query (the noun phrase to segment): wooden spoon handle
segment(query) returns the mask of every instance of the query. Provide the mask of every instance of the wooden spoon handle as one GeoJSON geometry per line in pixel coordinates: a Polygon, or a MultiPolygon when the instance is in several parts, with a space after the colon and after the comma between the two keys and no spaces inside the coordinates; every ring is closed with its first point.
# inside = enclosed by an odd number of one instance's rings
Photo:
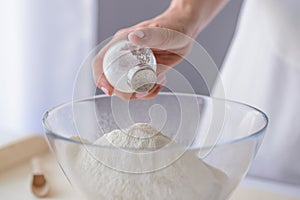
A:
{"type": "Polygon", "coordinates": [[[41,164],[41,159],[37,157],[33,157],[31,161],[32,179],[32,185],[31,183],[32,192],[38,197],[45,197],[48,195],[49,191],[49,184],[48,184],[45,176],[44,171],[41,164]]]}
{"type": "Polygon", "coordinates": [[[44,173],[41,166],[41,161],[39,157],[33,157],[31,161],[31,170],[33,175],[40,175],[44,173]]]}

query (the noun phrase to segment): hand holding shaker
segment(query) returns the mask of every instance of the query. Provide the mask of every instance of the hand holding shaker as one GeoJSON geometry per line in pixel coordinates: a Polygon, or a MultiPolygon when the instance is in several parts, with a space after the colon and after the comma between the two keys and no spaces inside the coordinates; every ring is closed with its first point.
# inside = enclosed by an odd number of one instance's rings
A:
{"type": "Polygon", "coordinates": [[[127,93],[131,93],[135,92],[139,93],[148,91],[155,85],[157,77],[156,76],[156,60],[154,54],[150,48],[136,45],[127,40],[123,40],[116,43],[110,47],[104,56],[103,63],[103,70],[106,78],[113,87],[119,91],[127,93]]]}

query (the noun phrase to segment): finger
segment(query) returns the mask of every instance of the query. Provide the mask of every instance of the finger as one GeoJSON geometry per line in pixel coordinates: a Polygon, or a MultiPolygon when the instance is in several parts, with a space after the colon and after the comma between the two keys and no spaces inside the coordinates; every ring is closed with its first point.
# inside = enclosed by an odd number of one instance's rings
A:
{"type": "Polygon", "coordinates": [[[144,99],[149,97],[153,98],[158,92],[166,83],[166,78],[165,74],[159,74],[157,80],[157,82],[152,89],[147,92],[141,93],[136,93],[135,96],[137,99],[144,99]],[[157,92],[157,90],[159,87],[160,89],[157,92]]]}
{"type": "Polygon", "coordinates": [[[181,53],[173,53],[165,51],[161,51],[153,50],[154,55],[155,53],[156,60],[158,64],[164,65],[168,67],[170,67],[174,66],[183,60],[183,59],[185,57],[181,56],[185,54],[183,52],[182,55],[178,55],[181,53]]]}
{"type": "Polygon", "coordinates": [[[128,34],[128,39],[132,42],[138,45],[147,46],[151,48],[157,48],[162,50],[166,50],[182,48],[188,44],[188,39],[189,37],[179,32],[170,29],[154,27],[147,27],[145,28],[139,28],[134,30],[128,34]]]}
{"type": "MultiPolygon", "coordinates": [[[[157,76],[159,76],[161,74],[166,74],[166,73],[169,69],[170,67],[166,65],[161,64],[157,64],[156,72],[157,76]]],[[[158,79],[159,77],[156,78],[158,79]]]]}
{"type": "Polygon", "coordinates": [[[113,87],[106,78],[103,72],[103,59],[106,52],[112,45],[121,40],[126,40],[130,31],[130,29],[121,31],[117,32],[110,42],[103,47],[95,57],[92,62],[93,74],[94,81],[97,87],[101,89],[104,93],[108,95],[112,95],[114,91],[114,89],[113,87]]]}
{"type": "Polygon", "coordinates": [[[157,95],[162,88],[164,86],[160,85],[156,85],[158,86],[154,88],[156,89],[152,91],[152,92],[145,96],[138,98],[142,100],[151,99],[157,96],[157,95]]]}
{"type": "Polygon", "coordinates": [[[159,85],[165,85],[166,81],[166,77],[165,73],[160,73],[159,75],[158,73],[157,80],[156,84],[159,85]]]}
{"type": "Polygon", "coordinates": [[[131,100],[136,99],[135,94],[133,93],[126,93],[119,91],[115,89],[113,91],[114,95],[115,94],[119,97],[124,100],[131,100]]]}
{"type": "Polygon", "coordinates": [[[102,73],[96,83],[96,86],[102,90],[106,95],[111,96],[113,92],[112,93],[113,89],[113,86],[109,83],[104,74],[105,73],[102,73]]]}
{"type": "Polygon", "coordinates": [[[147,92],[135,93],[135,98],[138,99],[142,99],[150,94],[154,91],[159,87],[159,84],[155,84],[151,89],[152,90],[147,91],[147,92]]]}

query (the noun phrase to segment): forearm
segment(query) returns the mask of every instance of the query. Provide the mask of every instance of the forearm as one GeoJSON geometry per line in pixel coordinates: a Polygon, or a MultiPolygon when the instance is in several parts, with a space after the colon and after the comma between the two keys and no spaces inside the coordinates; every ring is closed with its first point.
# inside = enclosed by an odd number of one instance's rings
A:
{"type": "Polygon", "coordinates": [[[167,12],[170,12],[179,15],[179,14],[187,20],[191,30],[189,30],[191,36],[195,37],[217,14],[226,4],[229,0],[173,0],[167,12]]]}

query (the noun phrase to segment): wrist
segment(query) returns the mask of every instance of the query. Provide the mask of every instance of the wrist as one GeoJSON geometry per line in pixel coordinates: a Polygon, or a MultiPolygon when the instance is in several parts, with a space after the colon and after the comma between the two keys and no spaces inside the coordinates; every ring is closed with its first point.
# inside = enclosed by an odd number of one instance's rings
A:
{"type": "Polygon", "coordinates": [[[199,22],[200,15],[198,10],[191,7],[193,6],[189,4],[180,5],[182,4],[177,4],[172,3],[170,6],[161,16],[170,20],[177,23],[178,25],[182,26],[180,30],[177,30],[191,37],[196,37],[199,32],[200,23],[199,22]]]}
{"type": "Polygon", "coordinates": [[[199,7],[194,4],[198,4],[197,2],[195,3],[195,1],[200,1],[198,0],[173,0],[170,6],[166,12],[172,14],[170,15],[176,16],[177,19],[181,19],[185,27],[186,33],[188,35],[192,37],[196,37],[202,27],[201,14],[199,7]]]}
{"type": "Polygon", "coordinates": [[[184,19],[187,24],[189,28],[193,30],[193,37],[197,36],[198,33],[205,28],[205,27],[214,17],[222,8],[229,0],[172,0],[172,1],[167,11],[168,12],[172,12],[176,14],[174,15],[184,19]]]}
{"type": "Polygon", "coordinates": [[[197,4],[199,4],[198,1],[200,0],[173,0],[170,5],[168,9],[168,10],[176,12],[183,13],[187,16],[186,17],[196,20],[198,20],[200,16],[200,14],[199,9],[197,4]]]}

